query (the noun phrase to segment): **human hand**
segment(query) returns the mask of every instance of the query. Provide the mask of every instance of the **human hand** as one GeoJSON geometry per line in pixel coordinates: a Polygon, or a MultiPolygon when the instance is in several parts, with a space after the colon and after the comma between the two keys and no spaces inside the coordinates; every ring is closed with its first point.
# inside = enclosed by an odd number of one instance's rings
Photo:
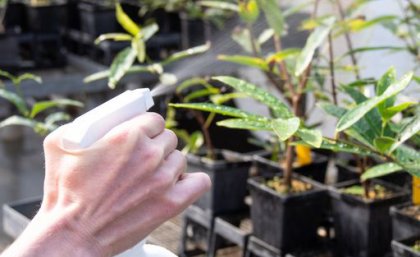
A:
{"type": "Polygon", "coordinates": [[[176,149],[177,139],[173,132],[165,129],[163,118],[156,113],[145,113],[121,124],[113,129],[89,148],[76,151],[67,151],[61,147],[61,140],[68,126],[63,126],[48,136],[44,142],[46,165],[46,175],[44,187],[44,197],[41,209],[29,226],[15,244],[9,251],[20,250],[29,244],[31,248],[31,255],[9,255],[13,256],[68,256],[101,256],[112,256],[129,248],[144,238],[163,222],[179,213],[194,201],[210,187],[210,178],[203,173],[187,174],[183,173],[186,168],[185,157],[176,149]]]}

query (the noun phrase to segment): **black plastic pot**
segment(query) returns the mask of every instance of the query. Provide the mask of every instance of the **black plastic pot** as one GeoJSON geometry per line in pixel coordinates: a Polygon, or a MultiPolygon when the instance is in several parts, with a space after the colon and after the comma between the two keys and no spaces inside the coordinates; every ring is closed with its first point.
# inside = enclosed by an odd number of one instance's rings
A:
{"type": "Polygon", "coordinates": [[[412,249],[412,244],[413,246],[415,242],[420,240],[420,234],[416,236],[401,240],[393,240],[392,242],[393,256],[396,257],[420,257],[420,252],[418,251],[414,251],[414,249],[412,249]]]}
{"type": "Polygon", "coordinates": [[[49,5],[44,5],[38,6],[26,5],[27,25],[29,31],[31,32],[48,34],[53,33],[60,33],[63,29],[66,22],[66,1],[62,1],[49,5]]]}
{"type": "Polygon", "coordinates": [[[99,5],[94,3],[86,2],[82,2],[78,4],[78,8],[80,12],[81,24],[81,30],[90,36],[92,40],[98,36],[105,33],[116,32],[118,28],[117,22],[115,16],[115,9],[111,7],[99,5]]]}
{"type": "Polygon", "coordinates": [[[4,19],[4,24],[5,28],[9,31],[20,32],[24,30],[25,30],[26,21],[25,8],[24,4],[22,3],[8,3],[4,19]]]}
{"type": "Polygon", "coordinates": [[[19,53],[18,42],[16,38],[12,36],[1,34],[0,35],[0,68],[7,71],[12,72],[16,72],[20,67],[21,63],[21,59],[19,53]]]}
{"type": "Polygon", "coordinates": [[[313,182],[312,180],[297,175],[293,177],[311,184],[315,187],[311,190],[303,193],[285,195],[281,195],[263,184],[264,180],[271,177],[255,177],[248,180],[252,200],[251,211],[251,218],[253,226],[253,235],[283,252],[288,252],[299,249],[309,248],[319,243],[319,239],[317,235],[318,228],[324,220],[325,210],[326,189],[313,182]]]}
{"type": "Polygon", "coordinates": [[[202,20],[196,19],[189,19],[185,13],[180,13],[181,27],[181,34],[182,32],[181,38],[182,42],[181,44],[183,48],[187,48],[203,44],[208,40],[210,40],[211,32],[213,29],[209,23],[202,20]]]}
{"type": "Polygon", "coordinates": [[[212,187],[210,191],[206,193],[197,201],[194,204],[214,215],[240,212],[247,209],[247,205],[245,203],[245,198],[247,194],[246,182],[248,177],[251,161],[243,160],[235,153],[224,151],[219,151],[217,155],[224,157],[223,159],[214,161],[195,155],[190,154],[187,156],[188,164],[188,172],[196,172],[198,171],[207,173],[210,177],[212,182],[212,187]]]}
{"type": "Polygon", "coordinates": [[[407,203],[391,207],[390,212],[392,218],[393,238],[395,240],[399,240],[417,235],[420,235],[420,221],[413,217],[409,216],[402,211],[403,209],[413,205],[410,203],[407,203]]]}
{"type": "Polygon", "coordinates": [[[355,196],[349,195],[342,192],[341,189],[357,184],[357,182],[349,182],[343,183],[330,190],[331,199],[336,237],[336,245],[339,256],[347,257],[382,257],[390,251],[390,245],[392,237],[392,233],[391,218],[389,214],[389,208],[394,205],[405,202],[408,198],[409,194],[394,186],[381,181],[376,181],[375,184],[380,184],[393,191],[394,195],[388,199],[367,201],[355,196]]]}

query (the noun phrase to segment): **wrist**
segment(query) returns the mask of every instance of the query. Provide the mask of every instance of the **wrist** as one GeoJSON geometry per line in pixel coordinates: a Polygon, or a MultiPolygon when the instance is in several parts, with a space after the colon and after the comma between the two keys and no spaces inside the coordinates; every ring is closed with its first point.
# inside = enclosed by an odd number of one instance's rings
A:
{"type": "Polygon", "coordinates": [[[86,232],[86,231],[70,212],[66,213],[65,212],[55,213],[52,211],[45,211],[41,210],[35,217],[22,234],[10,248],[5,253],[4,257],[13,256],[25,257],[28,256],[40,256],[47,257],[51,256],[70,257],[103,257],[107,256],[103,249],[93,236],[86,232]]]}

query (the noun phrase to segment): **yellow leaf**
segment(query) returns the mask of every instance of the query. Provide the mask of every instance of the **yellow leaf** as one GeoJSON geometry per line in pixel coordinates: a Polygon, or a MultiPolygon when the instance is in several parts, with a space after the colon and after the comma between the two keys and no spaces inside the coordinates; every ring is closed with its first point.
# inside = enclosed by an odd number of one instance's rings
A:
{"type": "Polygon", "coordinates": [[[416,177],[413,176],[413,188],[412,196],[413,204],[415,205],[419,205],[420,203],[420,178],[416,177]]]}
{"type": "Polygon", "coordinates": [[[300,167],[301,166],[307,165],[312,163],[312,157],[310,148],[306,146],[302,145],[296,145],[296,149],[297,161],[300,167]]]}

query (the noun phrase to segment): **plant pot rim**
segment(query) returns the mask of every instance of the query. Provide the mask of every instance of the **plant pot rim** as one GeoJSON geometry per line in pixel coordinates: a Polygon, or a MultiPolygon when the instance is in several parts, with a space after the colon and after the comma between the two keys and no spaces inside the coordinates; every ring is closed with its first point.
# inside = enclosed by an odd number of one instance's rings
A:
{"type": "MultiPolygon", "coordinates": [[[[327,161],[328,161],[328,157],[315,152],[312,152],[312,157],[316,157],[317,158],[312,158],[313,161],[309,164],[298,167],[295,168],[302,168],[309,165],[321,163],[327,161]]],[[[253,157],[254,160],[257,161],[267,164],[271,166],[278,166],[278,163],[262,156],[257,154],[256,153],[253,157]]],[[[255,152],[260,154],[263,153],[271,154],[271,152],[263,150],[262,150],[255,152]]]]}
{"type": "MultiPolygon", "coordinates": [[[[252,187],[258,188],[271,195],[279,198],[284,202],[286,202],[294,199],[303,198],[309,195],[326,192],[326,188],[321,186],[320,184],[310,179],[303,176],[301,176],[297,174],[293,174],[291,178],[296,179],[302,181],[311,185],[315,187],[310,190],[304,192],[288,194],[281,194],[261,183],[263,179],[267,179],[267,177],[260,176],[254,177],[248,179],[248,185],[252,187]]],[[[282,177],[282,173],[279,173],[274,176],[278,176],[282,177]]]]}
{"type": "Polygon", "coordinates": [[[398,217],[403,219],[408,220],[412,222],[419,222],[420,224],[420,221],[411,216],[408,215],[402,212],[402,209],[406,207],[413,206],[415,205],[410,201],[408,202],[397,205],[391,206],[390,211],[390,215],[394,217],[398,217]]]}
{"type": "Polygon", "coordinates": [[[354,180],[348,181],[327,187],[329,188],[330,196],[335,199],[343,200],[356,203],[370,206],[375,205],[380,205],[384,203],[392,202],[397,199],[404,198],[408,198],[409,194],[407,190],[386,182],[379,180],[374,179],[372,182],[384,186],[389,189],[393,191],[393,195],[391,197],[383,199],[370,199],[366,200],[356,196],[342,192],[340,189],[350,186],[360,184],[360,181],[354,180]]]}
{"type": "Polygon", "coordinates": [[[411,253],[420,256],[420,252],[415,252],[411,247],[407,245],[409,242],[413,242],[419,240],[420,240],[420,234],[418,235],[417,235],[406,238],[399,240],[392,240],[392,241],[391,245],[395,252],[396,248],[403,249],[403,250],[411,253]]]}

